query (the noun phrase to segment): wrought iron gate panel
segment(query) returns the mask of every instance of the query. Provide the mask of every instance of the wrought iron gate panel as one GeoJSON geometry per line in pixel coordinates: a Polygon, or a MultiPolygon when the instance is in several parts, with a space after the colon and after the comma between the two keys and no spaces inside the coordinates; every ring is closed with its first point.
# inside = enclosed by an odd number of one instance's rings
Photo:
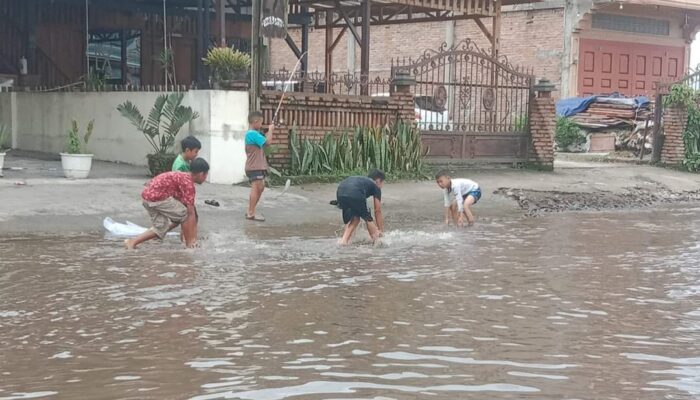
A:
{"type": "Polygon", "coordinates": [[[425,144],[430,147],[429,156],[440,158],[485,159],[497,159],[510,160],[526,158],[529,139],[529,109],[534,80],[532,71],[511,65],[504,56],[495,58],[481,49],[472,41],[467,39],[451,47],[444,44],[437,50],[427,50],[417,59],[392,60],[392,73],[407,73],[415,78],[416,84],[413,89],[416,105],[417,124],[422,131],[425,144]]]}

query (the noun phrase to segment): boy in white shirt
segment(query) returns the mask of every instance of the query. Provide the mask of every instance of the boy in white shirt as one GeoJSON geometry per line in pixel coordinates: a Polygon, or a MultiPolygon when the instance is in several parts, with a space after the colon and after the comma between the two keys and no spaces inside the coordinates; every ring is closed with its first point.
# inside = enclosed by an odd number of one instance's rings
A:
{"type": "Polygon", "coordinates": [[[465,216],[469,226],[474,224],[475,219],[470,209],[470,207],[478,202],[481,197],[481,189],[477,183],[468,179],[452,179],[447,170],[441,170],[436,175],[437,185],[444,190],[445,222],[449,226],[451,216],[455,223],[459,226],[463,226],[465,216]]]}

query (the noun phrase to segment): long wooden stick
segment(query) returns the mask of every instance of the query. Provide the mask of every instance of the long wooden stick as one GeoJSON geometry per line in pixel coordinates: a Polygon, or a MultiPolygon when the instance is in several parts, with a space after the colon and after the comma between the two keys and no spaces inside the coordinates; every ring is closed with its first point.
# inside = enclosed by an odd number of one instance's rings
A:
{"type": "Polygon", "coordinates": [[[291,81],[303,58],[307,53],[308,51],[301,54],[294,68],[290,74],[289,78],[284,84],[282,95],[280,101],[276,110],[273,116],[272,123],[276,122],[278,114],[283,102],[285,96],[287,91],[287,87],[288,85],[291,81]]]}

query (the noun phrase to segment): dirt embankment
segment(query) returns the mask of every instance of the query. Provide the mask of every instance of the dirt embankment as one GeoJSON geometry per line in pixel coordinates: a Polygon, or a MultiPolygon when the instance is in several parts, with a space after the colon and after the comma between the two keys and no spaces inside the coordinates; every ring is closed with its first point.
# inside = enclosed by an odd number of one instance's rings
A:
{"type": "Polygon", "coordinates": [[[684,192],[675,192],[662,187],[657,187],[652,190],[647,188],[633,187],[622,193],[615,193],[603,191],[587,192],[573,192],[543,191],[503,188],[496,190],[493,194],[499,194],[515,200],[528,216],[536,216],[546,213],[573,211],[595,211],[617,209],[626,209],[648,207],[655,205],[682,202],[700,201],[700,191],[684,192]]]}

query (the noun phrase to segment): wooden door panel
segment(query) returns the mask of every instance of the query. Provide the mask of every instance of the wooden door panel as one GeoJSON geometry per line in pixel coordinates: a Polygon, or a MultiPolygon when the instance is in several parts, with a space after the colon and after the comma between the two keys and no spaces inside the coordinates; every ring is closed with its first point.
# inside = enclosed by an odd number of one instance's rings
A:
{"type": "Polygon", "coordinates": [[[644,95],[652,95],[658,81],[677,78],[683,75],[684,71],[685,49],[681,47],[654,45],[590,39],[582,39],[580,43],[579,57],[580,61],[578,83],[578,95],[609,94],[617,91],[627,96],[644,95]]]}

